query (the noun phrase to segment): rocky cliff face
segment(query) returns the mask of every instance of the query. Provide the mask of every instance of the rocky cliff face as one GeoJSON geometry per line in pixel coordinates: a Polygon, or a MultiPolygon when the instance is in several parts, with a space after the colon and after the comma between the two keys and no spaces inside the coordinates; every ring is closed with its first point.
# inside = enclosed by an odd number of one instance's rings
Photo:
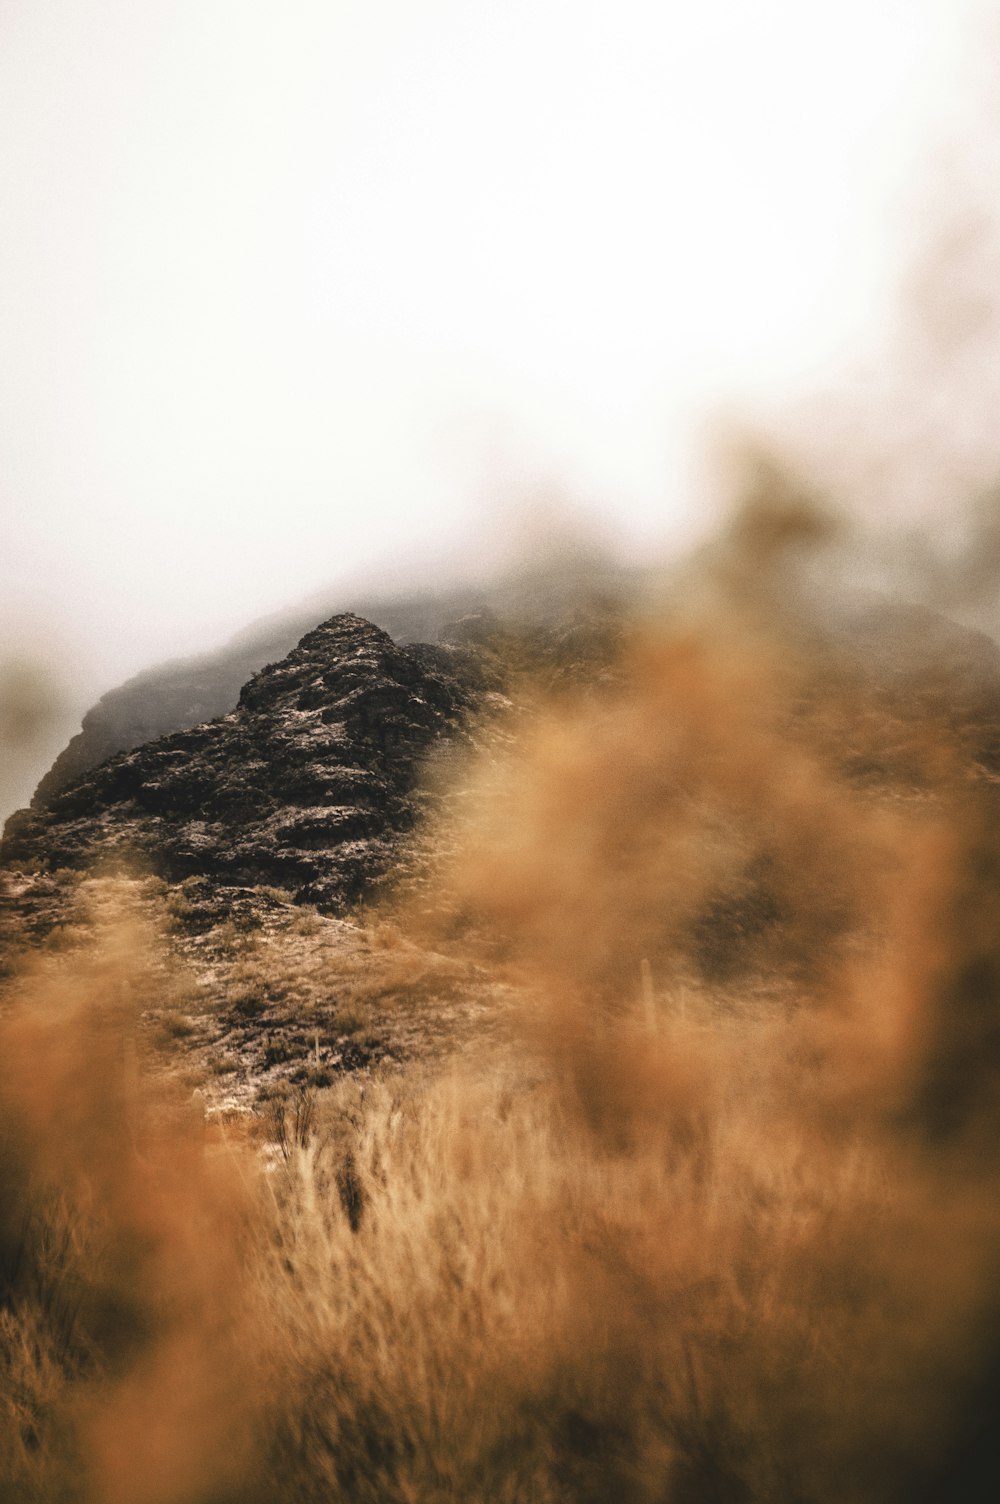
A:
{"type": "Polygon", "coordinates": [[[275,884],[330,911],[345,906],[387,867],[400,836],[418,813],[414,789],[418,765],[435,743],[455,733],[465,712],[481,701],[489,686],[474,655],[461,647],[397,646],[384,631],[357,616],[341,614],[308,633],[286,658],[259,671],[245,684],[236,709],[218,719],[169,735],[110,759],[51,796],[46,804],[11,817],[0,851],[0,860],[50,868],[87,866],[99,853],[139,853],[161,875],[174,880],[199,874],[229,887],[275,884]]]}
{"type": "MultiPolygon", "coordinates": [[[[343,598],[336,602],[317,599],[250,625],[219,650],[154,666],[105,694],[85,715],[81,727],[39,782],[31,805],[41,809],[61,790],[116,753],[131,750],[151,740],[221,716],[236,707],[242,686],[265,665],[283,658],[316,623],[344,610],[343,598]]],[[[624,601],[636,590],[637,574],[604,564],[584,572],[569,567],[562,572],[545,563],[534,580],[529,572],[482,587],[459,587],[352,601],[351,612],[378,624],[399,644],[438,640],[452,622],[486,610],[518,622],[553,627],[583,606],[592,614],[597,600],[624,601]]]]}
{"type": "MultiPolygon", "coordinates": [[[[31,804],[42,809],[57,793],[118,752],[129,751],[159,737],[221,717],[236,707],[243,685],[263,667],[284,657],[316,622],[333,614],[332,608],[308,607],[254,623],[217,651],[153,666],[105,694],[83,717],[82,725],[40,780],[31,804]]],[[[472,596],[456,595],[370,603],[360,608],[357,615],[377,621],[398,643],[436,637],[447,619],[476,609],[480,602],[472,596]]]]}

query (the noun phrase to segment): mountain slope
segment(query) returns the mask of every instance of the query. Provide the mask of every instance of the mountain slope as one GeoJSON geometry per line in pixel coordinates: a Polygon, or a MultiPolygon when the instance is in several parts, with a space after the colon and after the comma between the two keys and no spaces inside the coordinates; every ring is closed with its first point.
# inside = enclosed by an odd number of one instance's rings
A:
{"type": "Polygon", "coordinates": [[[333,601],[327,596],[304,602],[298,607],[254,622],[217,650],[153,666],[106,693],[83,717],[82,726],[38,783],[32,807],[44,807],[56,793],[117,752],[128,751],[158,737],[224,715],[236,706],[243,684],[266,664],[283,658],[315,624],[345,610],[376,623],[398,643],[437,642],[453,621],[487,609],[520,622],[553,623],[584,603],[589,610],[596,601],[620,601],[635,592],[637,575],[602,562],[577,560],[563,566],[545,558],[534,568],[488,585],[417,591],[410,594],[333,601]]]}
{"type": "Polygon", "coordinates": [[[225,885],[281,884],[300,898],[333,910],[346,904],[388,865],[397,836],[412,824],[418,810],[413,791],[417,765],[434,743],[454,732],[463,713],[480,700],[485,684],[472,656],[460,648],[396,645],[384,631],[354,615],[340,615],[312,630],[282,661],[263,668],[244,685],[237,708],[221,718],[166,736],[108,760],[50,798],[45,806],[21,812],[9,820],[0,859],[50,867],[84,867],[100,853],[140,852],[161,875],[175,879],[201,874],[225,885]]]}

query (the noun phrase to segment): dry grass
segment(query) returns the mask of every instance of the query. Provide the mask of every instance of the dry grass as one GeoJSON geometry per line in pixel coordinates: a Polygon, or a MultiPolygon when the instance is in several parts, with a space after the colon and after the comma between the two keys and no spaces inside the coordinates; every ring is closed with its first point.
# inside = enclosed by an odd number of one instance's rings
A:
{"type": "Polygon", "coordinates": [[[134,1016],[152,1007],[183,1050],[186,1012],[159,998],[158,940],[107,923],[95,940],[37,962],[0,1039],[0,1334],[6,1371],[0,1415],[0,1475],[5,1498],[90,1504],[224,1504],[318,1500],[360,1504],[604,1504],[879,1504],[976,1498],[972,1470],[993,1459],[976,1421],[996,1394],[998,1221],[994,1162],[1000,860],[990,785],[961,781],[949,755],[930,756],[919,800],[853,783],[828,748],[860,723],[848,689],[818,717],[804,713],[794,665],[741,650],[738,639],[646,630],[636,635],[604,697],[564,695],[537,728],[475,775],[416,899],[367,919],[353,948],[324,945],[325,923],[230,935],[210,954],[227,1007],[307,1013],[324,987],[343,1026],[444,1017],[486,963],[518,999],[514,1031],[443,1061],[373,1069],[316,1092],[306,1081],[275,1097],[244,1129],[206,1125],[184,1093],[146,1074],[134,1016]],[[428,913],[430,870],[441,902],[428,913]]]}

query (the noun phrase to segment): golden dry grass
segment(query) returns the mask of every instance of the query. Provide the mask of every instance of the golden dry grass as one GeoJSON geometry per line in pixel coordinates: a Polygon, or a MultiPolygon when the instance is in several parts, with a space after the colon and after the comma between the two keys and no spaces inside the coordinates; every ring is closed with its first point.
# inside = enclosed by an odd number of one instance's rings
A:
{"type": "MultiPolygon", "coordinates": [[[[909,728],[909,755],[926,770],[920,789],[887,776],[876,793],[843,774],[849,739],[879,737],[850,684],[809,710],[795,659],[749,650],[740,635],[644,628],[627,644],[618,676],[600,697],[565,695],[506,751],[467,773],[462,810],[425,862],[418,892],[371,920],[364,947],[329,958],[330,984],[361,1010],[436,1008],[440,979],[486,963],[516,998],[511,1034],[449,1060],[374,1071],[270,1109],[248,1128],[204,1126],[181,1090],[147,1074],[134,1016],[158,1005],[154,941],[117,928],[34,966],[0,1039],[0,1341],[3,1353],[0,1466],[5,1498],[90,1504],[225,1504],[316,1500],[379,1504],[744,1504],[867,1504],[976,1498],[973,1473],[993,1456],[976,1426],[995,1393],[998,1341],[995,1284],[1000,1247],[994,1162],[1000,862],[991,784],[966,775],[929,723],[909,728]]],[[[265,937],[244,958],[245,982],[278,983],[291,951],[265,937]]]]}

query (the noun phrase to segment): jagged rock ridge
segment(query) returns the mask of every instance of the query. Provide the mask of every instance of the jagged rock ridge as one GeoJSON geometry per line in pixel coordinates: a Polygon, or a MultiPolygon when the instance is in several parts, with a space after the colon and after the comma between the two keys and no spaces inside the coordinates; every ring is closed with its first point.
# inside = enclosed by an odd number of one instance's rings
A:
{"type": "Polygon", "coordinates": [[[167,736],[112,758],[51,797],[46,806],[18,813],[8,824],[0,859],[49,866],[83,867],[101,852],[140,852],[166,878],[202,875],[227,886],[282,885],[301,899],[335,910],[353,900],[389,863],[401,833],[411,826],[417,813],[414,785],[418,764],[434,743],[455,732],[464,713],[481,700],[485,682],[473,656],[457,647],[418,645],[400,648],[383,630],[354,615],[339,615],[309,632],[286,658],[261,670],[244,686],[236,709],[219,719],[167,736]]]}
{"type": "MultiPolygon", "coordinates": [[[[39,782],[31,802],[34,808],[41,808],[61,790],[118,752],[129,751],[154,739],[220,717],[236,707],[243,685],[266,665],[285,657],[317,622],[345,612],[330,605],[323,609],[307,606],[253,623],[220,649],[192,657],[154,665],[103,695],[83,716],[81,730],[72,737],[39,782]]],[[[436,638],[443,623],[450,617],[478,609],[481,602],[469,594],[366,603],[350,613],[375,622],[401,644],[436,638]]]]}
{"type": "Polygon", "coordinates": [[[266,664],[283,658],[316,623],[346,611],[379,624],[398,644],[438,641],[450,622],[487,610],[512,621],[552,626],[582,605],[590,612],[597,600],[622,602],[636,591],[637,573],[592,560],[586,569],[579,562],[560,568],[543,559],[534,578],[529,570],[482,587],[433,588],[401,595],[344,599],[317,598],[250,624],[221,648],[189,658],[155,665],[106,693],[83,717],[81,730],[73,736],[40,781],[31,802],[36,809],[45,805],[56,793],[114,754],[132,749],[158,737],[219,717],[235,708],[242,685],[266,664]]]}

